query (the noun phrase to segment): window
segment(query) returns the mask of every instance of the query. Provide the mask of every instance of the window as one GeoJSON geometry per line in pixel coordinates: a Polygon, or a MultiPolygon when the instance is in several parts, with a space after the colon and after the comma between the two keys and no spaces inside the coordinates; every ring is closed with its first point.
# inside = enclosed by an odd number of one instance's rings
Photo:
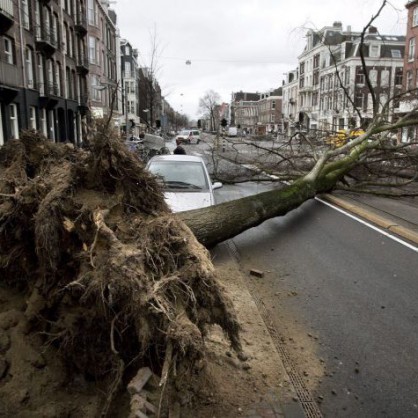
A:
{"type": "Polygon", "coordinates": [[[95,15],[95,4],[94,0],[88,0],[88,11],[87,9],[88,15],[88,22],[90,25],[94,25],[96,24],[95,15]]]}
{"type": "Polygon", "coordinates": [[[68,50],[68,30],[69,32],[68,27],[66,23],[64,23],[63,38],[63,46],[62,44],[63,49],[63,53],[66,54],[67,54],[68,50]]]}
{"type": "Polygon", "coordinates": [[[41,109],[40,112],[40,125],[42,133],[47,137],[48,132],[47,129],[47,118],[46,109],[41,109]]]}
{"type": "Polygon", "coordinates": [[[395,85],[402,85],[403,79],[403,68],[401,67],[397,67],[395,71],[395,85]]]}
{"type": "Polygon", "coordinates": [[[271,103],[271,109],[275,109],[276,105],[276,101],[274,99],[271,103]]]}
{"type": "Polygon", "coordinates": [[[100,84],[99,79],[97,75],[92,75],[91,78],[91,84],[92,90],[91,88],[92,96],[93,100],[97,101],[101,101],[101,95],[100,84]]]}
{"type": "Polygon", "coordinates": [[[54,73],[53,64],[52,60],[48,60],[47,63],[47,90],[48,94],[52,94],[54,93],[53,88],[54,73]]]}
{"type": "Polygon", "coordinates": [[[313,59],[313,66],[314,70],[315,68],[319,68],[320,59],[320,55],[318,54],[316,54],[313,59]]]}
{"type": "Polygon", "coordinates": [[[4,40],[4,44],[5,58],[7,63],[10,64],[14,64],[14,46],[12,40],[9,38],[5,37],[4,40]]]}
{"type": "Polygon", "coordinates": [[[369,78],[372,86],[375,87],[377,86],[377,70],[373,69],[369,71],[369,78]]]}
{"type": "Polygon", "coordinates": [[[415,38],[411,38],[409,41],[408,59],[410,61],[414,60],[415,56],[415,38]]]}
{"type": "Polygon", "coordinates": [[[22,23],[24,28],[28,30],[30,29],[30,24],[29,7],[28,0],[23,0],[21,1],[22,15],[22,23]]]}
{"type": "Polygon", "coordinates": [[[391,54],[392,58],[402,58],[401,51],[399,50],[391,49],[391,54]]]}
{"type": "Polygon", "coordinates": [[[10,118],[11,138],[18,139],[19,139],[19,131],[18,118],[17,105],[15,104],[10,104],[9,106],[10,118]]]}
{"type": "Polygon", "coordinates": [[[418,7],[416,7],[413,11],[412,27],[413,26],[417,26],[418,24],[418,7]]]}
{"type": "Polygon", "coordinates": [[[363,93],[359,92],[357,92],[355,97],[355,101],[354,103],[356,107],[361,109],[363,106],[363,93]]]}
{"type": "Polygon", "coordinates": [[[28,88],[34,88],[34,69],[33,64],[34,66],[33,59],[33,52],[28,46],[25,50],[25,69],[27,81],[27,84],[28,88]]]}
{"type": "Polygon", "coordinates": [[[372,57],[379,57],[380,55],[380,49],[379,45],[370,45],[369,56],[372,57]]]}
{"type": "Polygon", "coordinates": [[[345,70],[344,79],[344,83],[346,86],[350,84],[350,67],[347,67],[345,70]]]}
{"type": "Polygon", "coordinates": [[[406,78],[407,76],[406,82],[406,86],[408,90],[412,89],[413,88],[412,81],[413,76],[412,71],[407,71],[406,78]]]}
{"type": "Polygon", "coordinates": [[[389,85],[389,80],[390,74],[389,70],[386,69],[381,71],[381,84],[380,82],[381,87],[388,87],[389,85]]]}
{"type": "Polygon", "coordinates": [[[128,61],[126,61],[125,64],[125,77],[130,77],[131,75],[131,63],[128,61]]]}
{"type": "Polygon", "coordinates": [[[60,63],[57,62],[55,68],[55,92],[57,96],[61,96],[61,67],[60,63]]]}
{"type": "Polygon", "coordinates": [[[45,90],[44,89],[44,60],[42,55],[41,54],[37,54],[38,70],[38,89],[41,95],[44,95],[45,90]]]}
{"type": "Polygon", "coordinates": [[[303,61],[300,65],[300,73],[301,75],[305,73],[305,64],[303,61]]]}
{"type": "Polygon", "coordinates": [[[300,77],[299,83],[299,87],[302,88],[304,87],[305,81],[304,77],[300,77]]]}
{"type": "Polygon", "coordinates": [[[96,64],[96,40],[94,37],[90,36],[89,37],[89,62],[92,64],[96,64]]]}
{"type": "Polygon", "coordinates": [[[359,84],[364,84],[364,76],[363,69],[360,67],[357,68],[356,77],[356,83],[359,84]]]}
{"type": "Polygon", "coordinates": [[[33,129],[35,130],[37,129],[36,114],[36,109],[34,106],[30,106],[29,109],[29,129],[33,129]]]}

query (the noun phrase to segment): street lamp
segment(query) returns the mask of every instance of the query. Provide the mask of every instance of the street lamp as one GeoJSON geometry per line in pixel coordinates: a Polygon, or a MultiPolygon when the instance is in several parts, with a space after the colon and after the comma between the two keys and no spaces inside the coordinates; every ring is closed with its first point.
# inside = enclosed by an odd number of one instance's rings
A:
{"type": "Polygon", "coordinates": [[[146,124],[148,128],[149,126],[148,119],[148,115],[149,109],[144,109],[143,111],[146,115],[146,124]]]}

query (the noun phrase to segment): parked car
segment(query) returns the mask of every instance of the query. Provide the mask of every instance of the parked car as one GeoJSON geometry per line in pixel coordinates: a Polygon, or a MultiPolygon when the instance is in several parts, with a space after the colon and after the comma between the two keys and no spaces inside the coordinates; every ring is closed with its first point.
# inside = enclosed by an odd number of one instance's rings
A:
{"type": "Polygon", "coordinates": [[[163,185],[165,200],[171,208],[173,212],[180,212],[215,205],[214,190],[222,187],[222,183],[218,182],[212,183],[204,161],[201,157],[186,155],[162,155],[151,158],[146,167],[152,173],[157,176],[163,185]]]}
{"type": "Polygon", "coordinates": [[[191,144],[193,143],[198,144],[200,141],[200,131],[198,130],[183,130],[175,137],[176,141],[178,140],[183,143],[191,144]]]}

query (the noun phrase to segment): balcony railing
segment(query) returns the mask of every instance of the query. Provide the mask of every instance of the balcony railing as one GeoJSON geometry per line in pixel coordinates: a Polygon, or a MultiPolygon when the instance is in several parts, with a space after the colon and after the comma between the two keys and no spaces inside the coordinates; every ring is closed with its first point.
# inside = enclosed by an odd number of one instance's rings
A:
{"type": "Polygon", "coordinates": [[[89,60],[88,56],[78,56],[76,60],[76,64],[77,72],[80,74],[85,74],[89,72],[89,60]]]}
{"type": "Polygon", "coordinates": [[[18,70],[16,66],[2,61],[0,61],[0,84],[6,85],[14,87],[19,87],[21,84],[20,72],[18,70]]]}
{"type": "Polygon", "coordinates": [[[79,13],[78,11],[75,21],[75,30],[82,35],[85,35],[87,32],[87,18],[85,14],[81,10],[79,13]]]}
{"type": "Polygon", "coordinates": [[[0,34],[3,34],[13,25],[14,21],[14,14],[13,1],[11,0],[0,0],[0,34]]]}
{"type": "Polygon", "coordinates": [[[7,16],[8,18],[13,20],[14,18],[14,14],[13,1],[11,0],[0,0],[0,14],[7,16]]]}
{"type": "Polygon", "coordinates": [[[54,53],[57,47],[57,38],[55,32],[49,28],[44,27],[39,25],[36,29],[36,40],[38,48],[43,50],[46,54],[50,54],[54,53]]]}

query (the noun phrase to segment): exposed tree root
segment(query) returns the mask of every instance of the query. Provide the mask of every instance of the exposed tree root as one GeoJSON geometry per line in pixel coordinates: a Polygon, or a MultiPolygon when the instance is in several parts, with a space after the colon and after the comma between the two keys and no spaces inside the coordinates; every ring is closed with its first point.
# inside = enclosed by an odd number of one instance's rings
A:
{"type": "MultiPolygon", "coordinates": [[[[126,377],[145,365],[162,377],[163,385],[173,389],[175,379],[186,379],[195,361],[204,357],[204,338],[210,324],[219,324],[228,336],[234,349],[240,351],[239,328],[231,303],[218,283],[206,249],[199,244],[187,226],[169,212],[157,183],[138,159],[107,131],[99,127],[96,140],[91,143],[91,152],[51,143],[34,133],[25,133],[19,141],[10,141],[0,152],[0,263],[1,285],[18,289],[27,302],[24,308],[28,322],[27,333],[35,332],[42,337],[43,344],[58,351],[66,363],[70,383],[78,374],[108,384],[107,395],[102,398],[100,409],[105,416],[126,377]]],[[[7,393],[7,381],[0,391],[0,401],[7,393]]],[[[173,395],[169,388],[166,396],[173,395]]]]}

